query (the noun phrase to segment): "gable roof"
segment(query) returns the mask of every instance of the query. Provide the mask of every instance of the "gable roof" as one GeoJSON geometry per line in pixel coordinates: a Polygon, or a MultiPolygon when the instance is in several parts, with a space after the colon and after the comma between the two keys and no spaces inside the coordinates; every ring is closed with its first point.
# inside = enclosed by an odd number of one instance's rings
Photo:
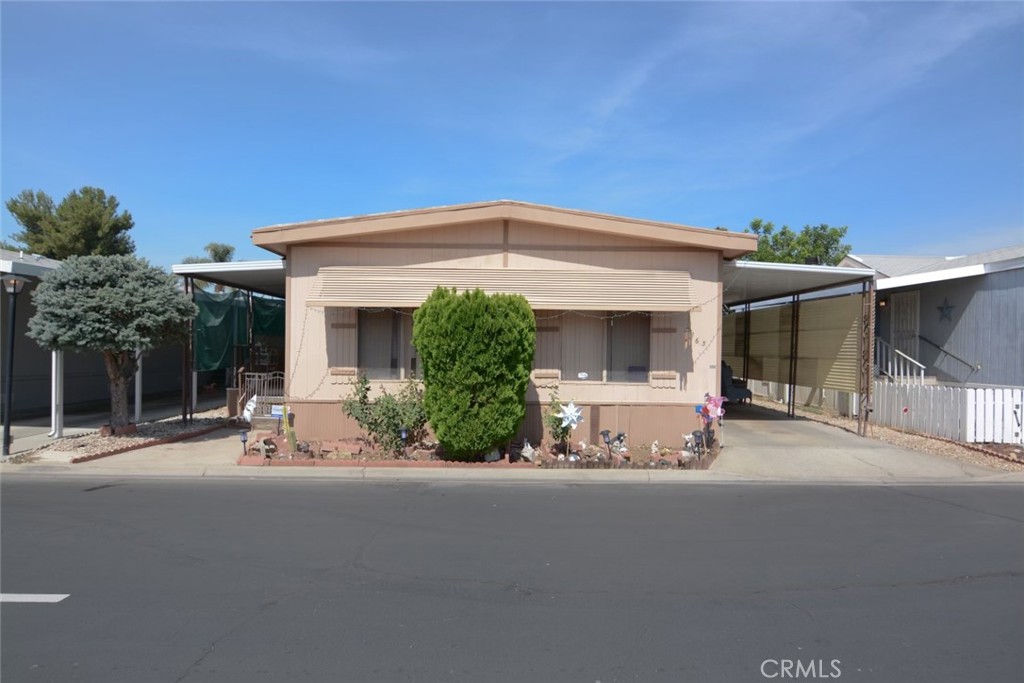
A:
{"type": "Polygon", "coordinates": [[[757,235],[702,228],[673,223],[645,220],[510,200],[491,201],[276,225],[257,229],[252,232],[253,244],[284,256],[289,245],[342,239],[368,235],[436,227],[446,225],[496,220],[511,220],[653,240],[667,243],[721,251],[725,259],[733,259],[756,250],[757,235]]]}
{"type": "Polygon", "coordinates": [[[972,254],[948,257],[932,256],[866,255],[858,255],[850,254],[847,258],[855,262],[841,264],[854,266],[859,265],[875,269],[881,277],[900,277],[909,275],[970,266],[992,264],[1024,257],[1024,244],[972,254]]]}
{"type": "Polygon", "coordinates": [[[840,265],[874,268],[878,274],[877,285],[879,290],[982,275],[987,273],[1024,268],[1024,243],[964,256],[946,257],[874,255],[849,255],[840,265]]]}

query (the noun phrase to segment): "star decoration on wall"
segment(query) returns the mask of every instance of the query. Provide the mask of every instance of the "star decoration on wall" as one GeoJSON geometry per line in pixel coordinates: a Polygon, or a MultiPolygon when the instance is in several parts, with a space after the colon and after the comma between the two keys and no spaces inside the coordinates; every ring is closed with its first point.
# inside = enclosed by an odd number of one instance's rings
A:
{"type": "Polygon", "coordinates": [[[952,321],[952,313],[955,306],[949,303],[947,297],[944,297],[944,303],[936,308],[940,311],[940,321],[945,320],[952,321]]]}
{"type": "Polygon", "coordinates": [[[572,400],[567,405],[563,405],[558,416],[562,421],[562,427],[568,427],[574,430],[582,420],[582,409],[576,406],[572,400]]]}

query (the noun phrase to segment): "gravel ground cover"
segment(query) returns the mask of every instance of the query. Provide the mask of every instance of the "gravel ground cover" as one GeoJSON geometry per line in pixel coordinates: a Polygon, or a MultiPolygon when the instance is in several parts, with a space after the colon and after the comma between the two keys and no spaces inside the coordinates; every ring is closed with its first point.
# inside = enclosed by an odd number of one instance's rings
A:
{"type": "Polygon", "coordinates": [[[139,423],[135,435],[101,436],[99,431],[57,439],[47,445],[11,458],[10,462],[15,464],[36,462],[49,456],[44,459],[64,459],[65,453],[67,461],[78,458],[146,446],[170,438],[188,438],[188,435],[202,433],[214,427],[226,424],[227,414],[226,408],[222,408],[196,413],[191,424],[182,424],[180,417],[173,417],[158,421],[139,423]]]}

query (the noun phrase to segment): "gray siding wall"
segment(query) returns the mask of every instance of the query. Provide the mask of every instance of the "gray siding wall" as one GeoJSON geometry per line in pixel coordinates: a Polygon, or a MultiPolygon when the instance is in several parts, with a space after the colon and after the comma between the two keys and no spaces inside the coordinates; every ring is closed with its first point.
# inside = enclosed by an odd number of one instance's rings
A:
{"type": "MultiPolygon", "coordinates": [[[[51,385],[51,354],[26,335],[29,320],[35,312],[30,299],[35,286],[31,283],[18,295],[16,313],[12,409],[12,417],[48,414],[50,409],[51,385]]],[[[99,353],[78,353],[67,351],[65,355],[65,406],[72,411],[76,405],[109,401],[109,388],[104,364],[99,353]]],[[[168,347],[154,350],[143,360],[143,396],[180,391],[181,362],[181,347],[168,347]]],[[[8,335],[8,295],[0,289],[0,397],[3,389],[2,373],[6,372],[8,335]]],[[[134,385],[130,386],[130,395],[134,392],[134,385]]]]}
{"type": "MultiPolygon", "coordinates": [[[[975,370],[926,342],[921,342],[918,360],[927,366],[926,373],[948,382],[1024,386],[1024,268],[968,278],[934,283],[892,291],[920,290],[920,335],[972,364],[981,364],[981,370],[975,370]],[[947,301],[953,306],[951,320],[942,319],[939,308],[947,301]]],[[[878,332],[887,341],[889,337],[887,313],[881,313],[878,332]]]]}

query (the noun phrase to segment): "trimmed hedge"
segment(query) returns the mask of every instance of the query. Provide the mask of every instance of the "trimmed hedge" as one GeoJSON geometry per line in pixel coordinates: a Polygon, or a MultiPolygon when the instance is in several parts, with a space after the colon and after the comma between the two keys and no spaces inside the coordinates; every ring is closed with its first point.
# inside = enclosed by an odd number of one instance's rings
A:
{"type": "Polygon", "coordinates": [[[434,432],[446,451],[458,458],[472,458],[511,440],[525,418],[525,395],[531,372],[536,341],[536,325],[534,315],[526,299],[519,295],[498,294],[489,296],[479,289],[462,293],[438,287],[414,314],[413,341],[422,362],[425,410],[434,432]]]}

